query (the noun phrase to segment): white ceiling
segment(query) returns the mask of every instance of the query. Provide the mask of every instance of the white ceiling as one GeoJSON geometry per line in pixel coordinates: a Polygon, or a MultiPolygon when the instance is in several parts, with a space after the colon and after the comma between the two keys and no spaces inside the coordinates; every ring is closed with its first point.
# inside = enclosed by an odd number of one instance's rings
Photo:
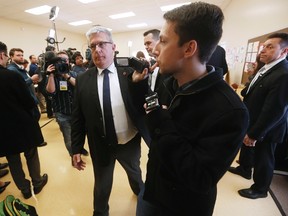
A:
{"type": "MultiPolygon", "coordinates": [[[[159,7],[171,4],[176,4],[192,1],[190,0],[110,0],[100,0],[93,3],[85,4],[80,3],[78,0],[0,0],[0,18],[38,25],[43,27],[52,28],[53,24],[49,19],[49,14],[45,14],[36,16],[25,12],[25,10],[43,5],[58,6],[60,9],[58,16],[55,21],[56,29],[83,34],[93,25],[101,25],[112,29],[112,33],[123,32],[145,29],[160,28],[163,23],[163,13],[159,7]],[[134,12],[136,16],[128,18],[113,20],[107,16],[130,11],[134,12]],[[70,22],[78,21],[81,20],[89,20],[93,23],[77,27],[67,24],[70,22]],[[148,26],[140,28],[128,28],[127,25],[132,24],[143,23],[144,21],[148,26]]],[[[222,8],[223,11],[232,0],[204,0],[207,2],[215,4],[222,8]]]]}

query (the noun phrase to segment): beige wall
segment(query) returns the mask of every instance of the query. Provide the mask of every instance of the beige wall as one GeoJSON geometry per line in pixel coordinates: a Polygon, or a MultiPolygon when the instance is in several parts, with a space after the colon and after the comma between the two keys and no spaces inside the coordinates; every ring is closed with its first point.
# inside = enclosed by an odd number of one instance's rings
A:
{"type": "MultiPolygon", "coordinates": [[[[223,36],[220,43],[226,50],[230,73],[230,81],[240,84],[241,80],[247,42],[249,39],[271,32],[288,27],[288,0],[232,0],[224,11],[225,16],[223,36]]],[[[38,26],[0,19],[1,33],[1,41],[5,42],[9,49],[13,47],[19,47],[23,49],[26,59],[31,54],[39,54],[43,51],[47,44],[45,40],[48,34],[49,29],[38,26]]],[[[119,52],[119,56],[128,56],[135,55],[138,50],[144,51],[143,38],[143,34],[144,30],[124,33],[112,33],[119,52]],[[132,46],[128,48],[128,41],[132,41],[132,46]]],[[[85,32],[78,34],[57,30],[59,42],[65,37],[66,39],[64,43],[59,45],[59,49],[66,49],[69,47],[75,48],[84,54],[87,47],[85,32]]]]}
{"type": "MultiPolygon", "coordinates": [[[[46,38],[47,38],[49,30],[47,27],[36,26],[25,23],[21,23],[10,20],[0,19],[1,33],[1,41],[7,44],[9,50],[12,48],[20,48],[24,50],[24,57],[28,59],[29,55],[33,54],[38,55],[45,51],[45,47],[47,46],[46,38]]],[[[63,44],[59,44],[59,49],[76,48],[81,51],[85,52],[85,49],[87,45],[84,34],[83,35],[66,32],[60,31],[62,30],[57,30],[58,41],[62,41],[65,36],[66,40],[63,44]]],[[[52,23],[51,26],[52,29],[52,23]]]]}

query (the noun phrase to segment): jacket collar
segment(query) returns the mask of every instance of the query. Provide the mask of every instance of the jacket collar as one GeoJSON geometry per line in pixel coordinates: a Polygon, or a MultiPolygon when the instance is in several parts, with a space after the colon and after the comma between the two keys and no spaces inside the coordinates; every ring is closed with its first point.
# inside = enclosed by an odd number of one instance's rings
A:
{"type": "Polygon", "coordinates": [[[195,80],[189,82],[185,84],[179,88],[177,84],[177,80],[175,80],[172,76],[168,78],[164,81],[166,86],[169,90],[170,91],[175,93],[176,95],[181,94],[189,94],[198,92],[209,88],[219,81],[223,80],[223,73],[221,68],[214,67],[209,65],[206,66],[207,71],[207,75],[195,80]]]}

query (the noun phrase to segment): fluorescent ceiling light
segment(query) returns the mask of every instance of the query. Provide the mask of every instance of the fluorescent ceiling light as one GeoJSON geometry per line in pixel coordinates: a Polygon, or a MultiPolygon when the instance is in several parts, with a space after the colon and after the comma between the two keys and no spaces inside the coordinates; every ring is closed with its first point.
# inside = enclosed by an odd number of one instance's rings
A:
{"type": "Polygon", "coordinates": [[[168,5],[160,7],[161,11],[166,12],[164,11],[168,11],[181,6],[183,5],[187,5],[191,3],[192,2],[185,2],[187,3],[183,3],[168,5]]]}
{"type": "Polygon", "coordinates": [[[74,26],[78,26],[93,23],[91,21],[87,20],[80,20],[82,21],[78,21],[67,23],[74,26]]]}
{"type": "Polygon", "coordinates": [[[108,16],[112,19],[118,19],[128,17],[135,16],[135,13],[131,12],[126,12],[128,13],[122,13],[108,16]]]}
{"type": "Polygon", "coordinates": [[[135,24],[127,25],[128,28],[134,28],[147,26],[147,24],[145,23],[137,23],[139,24],[135,24]]]}
{"type": "Polygon", "coordinates": [[[33,8],[26,10],[25,11],[25,12],[35,15],[39,15],[47,13],[50,13],[51,7],[47,5],[43,5],[43,6],[33,8]]]}
{"type": "Polygon", "coordinates": [[[98,1],[99,0],[77,0],[80,2],[85,4],[98,1]]]}

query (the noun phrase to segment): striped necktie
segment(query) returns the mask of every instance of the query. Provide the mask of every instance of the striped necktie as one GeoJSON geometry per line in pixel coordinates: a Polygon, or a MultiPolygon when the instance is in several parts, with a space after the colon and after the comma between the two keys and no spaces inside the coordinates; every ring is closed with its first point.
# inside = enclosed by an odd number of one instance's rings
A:
{"type": "Polygon", "coordinates": [[[263,75],[265,70],[265,67],[262,67],[256,74],[250,83],[250,84],[247,90],[246,95],[250,90],[250,89],[257,80],[257,79],[263,75]]]}

